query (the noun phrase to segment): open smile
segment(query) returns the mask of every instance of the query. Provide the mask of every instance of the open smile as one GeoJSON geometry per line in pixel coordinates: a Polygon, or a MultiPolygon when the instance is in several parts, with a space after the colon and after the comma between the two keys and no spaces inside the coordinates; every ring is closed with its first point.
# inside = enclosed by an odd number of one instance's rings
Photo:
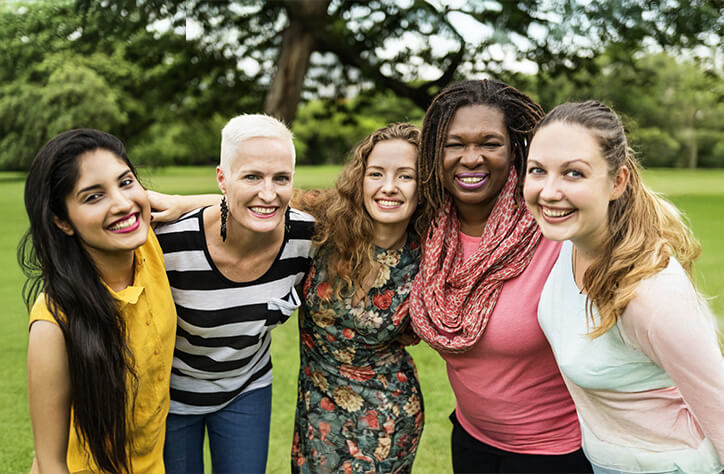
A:
{"type": "Polygon", "coordinates": [[[136,230],[140,226],[140,222],[138,218],[139,213],[135,212],[116,221],[107,227],[108,230],[115,233],[128,233],[136,230]]]}
{"type": "Polygon", "coordinates": [[[274,206],[270,207],[266,206],[253,206],[248,208],[254,216],[261,218],[268,218],[272,217],[276,214],[280,207],[274,206]]]}
{"type": "Polygon", "coordinates": [[[394,209],[398,208],[402,205],[402,201],[396,200],[380,199],[376,200],[376,201],[379,207],[383,209],[394,209]]]}
{"type": "Polygon", "coordinates": [[[540,205],[541,212],[544,218],[549,221],[557,221],[564,220],[577,211],[576,209],[559,209],[541,206],[540,205]]]}
{"type": "Polygon", "coordinates": [[[455,175],[455,180],[458,185],[462,188],[466,190],[473,190],[477,189],[481,187],[486,183],[490,173],[463,173],[455,175]]]}

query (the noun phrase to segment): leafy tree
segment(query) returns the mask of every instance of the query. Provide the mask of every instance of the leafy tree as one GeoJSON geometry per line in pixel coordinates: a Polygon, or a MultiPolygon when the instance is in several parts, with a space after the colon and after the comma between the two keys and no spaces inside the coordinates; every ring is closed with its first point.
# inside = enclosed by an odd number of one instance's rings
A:
{"type": "Polygon", "coordinates": [[[364,137],[376,129],[393,122],[411,122],[421,126],[424,111],[407,99],[397,97],[390,91],[383,92],[363,92],[351,99],[340,100],[330,99],[326,100],[318,99],[307,102],[300,107],[298,116],[293,125],[293,130],[296,140],[296,147],[299,164],[321,164],[342,162],[355,145],[364,137]]]}
{"type": "Polygon", "coordinates": [[[216,113],[228,117],[246,110],[258,110],[261,106],[260,93],[242,94],[246,90],[254,92],[259,88],[236,67],[236,60],[193,40],[187,40],[182,31],[151,24],[136,9],[116,12],[111,20],[103,11],[78,12],[73,1],[16,3],[0,6],[0,143],[0,165],[6,169],[26,168],[37,150],[54,134],[65,128],[92,126],[105,129],[119,136],[126,142],[135,161],[155,165],[168,164],[185,155],[187,162],[206,163],[218,156],[218,144],[212,147],[219,130],[209,139],[210,118],[216,113]],[[56,75],[61,69],[66,75],[56,75]]]}
{"type": "Polygon", "coordinates": [[[192,0],[169,2],[126,0],[115,2],[115,10],[100,0],[77,0],[91,12],[106,11],[109,16],[123,10],[137,10],[149,21],[172,16],[178,25],[189,22],[208,45],[242,60],[248,68],[256,68],[255,78],[260,83],[269,85],[264,110],[291,123],[305,90],[313,97],[348,96],[348,88],[389,90],[425,109],[436,92],[454,79],[485,74],[499,75],[518,67],[517,61],[533,61],[544,72],[554,75],[584,69],[595,70],[595,59],[607,46],[616,45],[620,56],[627,57],[645,41],[664,46],[693,46],[705,42],[716,44],[724,29],[720,0],[611,0],[596,2],[577,0],[537,0],[526,2],[498,1],[368,0],[192,0]]]}

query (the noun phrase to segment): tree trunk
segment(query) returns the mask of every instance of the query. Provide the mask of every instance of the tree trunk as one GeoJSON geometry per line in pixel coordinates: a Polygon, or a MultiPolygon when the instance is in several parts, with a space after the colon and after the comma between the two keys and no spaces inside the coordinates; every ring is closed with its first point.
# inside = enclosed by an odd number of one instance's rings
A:
{"type": "Polygon", "coordinates": [[[290,126],[294,120],[302,92],[304,81],[310,61],[311,53],[315,50],[316,42],[316,34],[320,33],[323,28],[327,18],[327,10],[330,0],[289,0],[284,2],[289,24],[284,33],[276,71],[265,99],[264,112],[280,119],[290,126]]]}
{"type": "Polygon", "coordinates": [[[696,115],[697,111],[695,109],[691,115],[691,119],[689,131],[689,147],[688,168],[693,169],[697,168],[698,164],[698,145],[696,131],[696,115]]]}

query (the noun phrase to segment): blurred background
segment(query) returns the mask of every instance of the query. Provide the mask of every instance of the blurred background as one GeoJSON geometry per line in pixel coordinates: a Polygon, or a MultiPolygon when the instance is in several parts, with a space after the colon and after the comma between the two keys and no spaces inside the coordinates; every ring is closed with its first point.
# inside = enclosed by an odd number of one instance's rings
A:
{"type": "Polygon", "coordinates": [[[563,101],[596,98],[605,101],[625,117],[633,142],[648,167],[724,167],[724,53],[721,46],[724,28],[723,0],[540,0],[536,1],[442,0],[78,0],[30,1],[0,0],[0,170],[24,170],[43,143],[62,130],[80,126],[106,129],[126,141],[135,162],[153,166],[217,163],[220,128],[234,114],[263,111],[286,120],[296,134],[299,164],[341,163],[349,149],[370,131],[391,121],[420,121],[432,97],[444,86],[458,79],[492,77],[508,82],[537,99],[546,110],[563,101]]]}

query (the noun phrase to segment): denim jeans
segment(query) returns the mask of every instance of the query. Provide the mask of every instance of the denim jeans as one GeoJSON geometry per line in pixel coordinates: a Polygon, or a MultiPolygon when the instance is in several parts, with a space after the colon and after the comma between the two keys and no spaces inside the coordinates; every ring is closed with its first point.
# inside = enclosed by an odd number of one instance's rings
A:
{"type": "Polygon", "coordinates": [[[183,473],[203,473],[203,445],[205,431],[208,431],[213,473],[265,473],[268,450],[272,391],[271,386],[266,386],[240,395],[219,411],[202,415],[188,415],[168,414],[166,426],[166,438],[164,448],[164,460],[166,472],[170,474],[183,473]]]}

